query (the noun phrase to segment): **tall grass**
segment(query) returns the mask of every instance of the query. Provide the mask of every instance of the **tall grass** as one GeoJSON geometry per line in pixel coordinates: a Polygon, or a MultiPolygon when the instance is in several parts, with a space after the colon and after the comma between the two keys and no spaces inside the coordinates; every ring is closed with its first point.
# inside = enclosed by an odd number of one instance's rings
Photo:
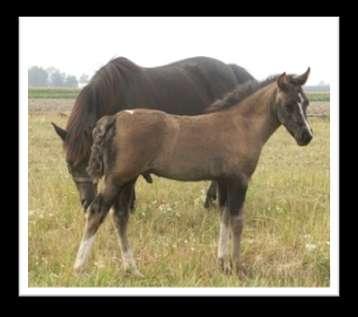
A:
{"type": "Polygon", "coordinates": [[[135,257],[144,278],[138,278],[126,275],[121,268],[121,260],[116,234],[109,218],[100,228],[87,271],[78,277],[72,273],[72,267],[82,233],[84,220],[76,189],[66,169],[60,140],[53,131],[50,120],[65,126],[65,119],[54,114],[29,114],[29,286],[115,286],[119,287],[148,286],[182,287],[186,286],[217,287],[245,286],[250,287],[319,287],[329,286],[330,281],[329,252],[329,120],[317,118],[311,120],[315,136],[308,147],[298,147],[284,128],[280,128],[265,146],[257,169],[250,183],[246,201],[246,220],[242,241],[242,263],[245,273],[239,276],[222,274],[216,267],[216,253],[218,233],[218,212],[214,209],[208,211],[203,208],[204,193],[208,186],[207,182],[189,183],[177,182],[155,177],[151,185],[140,179],[137,188],[137,209],[130,219],[129,236],[134,248],[135,257]]]}

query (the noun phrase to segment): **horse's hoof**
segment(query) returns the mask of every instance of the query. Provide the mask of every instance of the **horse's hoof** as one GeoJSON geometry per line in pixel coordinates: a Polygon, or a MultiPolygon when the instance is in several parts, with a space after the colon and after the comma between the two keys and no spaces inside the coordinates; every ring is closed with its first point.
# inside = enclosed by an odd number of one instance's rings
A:
{"type": "Polygon", "coordinates": [[[204,204],[204,208],[209,209],[214,206],[214,204],[212,200],[208,199],[206,199],[204,204]]]}
{"type": "Polygon", "coordinates": [[[204,203],[204,208],[209,209],[215,207],[215,205],[214,200],[210,199],[206,199],[204,203]]]}

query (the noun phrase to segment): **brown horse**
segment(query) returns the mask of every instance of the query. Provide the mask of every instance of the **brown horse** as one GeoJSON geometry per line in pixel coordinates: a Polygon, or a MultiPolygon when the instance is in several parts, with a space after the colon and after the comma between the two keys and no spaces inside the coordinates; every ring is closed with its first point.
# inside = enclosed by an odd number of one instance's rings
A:
{"type": "Polygon", "coordinates": [[[249,180],[256,168],[263,146],[280,125],[284,125],[300,146],[306,145],[312,140],[312,131],[306,117],[308,102],[302,88],[309,75],[309,69],[300,76],[282,74],[258,83],[242,86],[207,110],[211,113],[195,116],[177,116],[154,110],[142,109],[126,110],[112,116],[106,116],[99,120],[93,131],[93,143],[87,172],[95,182],[105,175],[104,187],[87,209],[85,231],[75,264],[76,271],[82,269],[98,228],[113,205],[117,203],[115,197],[120,193],[123,200],[120,210],[115,208],[113,216],[116,223],[122,249],[124,266],[139,275],[127,237],[128,206],[133,185],[140,174],[149,173],[175,180],[189,181],[213,180],[218,182],[219,194],[220,216],[221,220],[218,247],[218,258],[221,269],[228,271],[239,266],[240,237],[243,227],[244,210],[243,206],[249,180]],[[232,260],[228,253],[228,244],[231,231],[233,241],[232,260]]]}
{"type": "MultiPolygon", "coordinates": [[[[255,79],[246,70],[236,64],[226,64],[216,59],[205,57],[195,57],[182,60],[163,66],[150,68],[142,67],[123,57],[120,57],[112,60],[97,71],[87,86],[84,87],[78,96],[68,121],[66,130],[53,124],[56,132],[62,140],[66,153],[66,160],[68,169],[79,192],[82,205],[85,209],[94,198],[96,193],[93,185],[86,171],[92,142],[91,132],[97,120],[106,115],[111,115],[121,110],[139,107],[158,109],[170,113],[182,115],[191,115],[202,114],[209,105],[233,89],[239,84],[255,79]]],[[[207,207],[216,194],[215,187],[211,187],[208,192],[207,207]]],[[[146,179],[150,181],[149,175],[145,175],[146,179]]]]}

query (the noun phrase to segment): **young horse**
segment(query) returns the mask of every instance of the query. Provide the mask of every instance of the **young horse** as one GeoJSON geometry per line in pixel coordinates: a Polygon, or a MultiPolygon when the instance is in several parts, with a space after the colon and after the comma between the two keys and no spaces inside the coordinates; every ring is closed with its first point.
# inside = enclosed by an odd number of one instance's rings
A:
{"type": "MultiPolygon", "coordinates": [[[[86,171],[92,142],[91,132],[97,120],[106,115],[111,115],[121,110],[141,107],[159,109],[173,114],[188,115],[202,114],[209,105],[239,84],[254,79],[246,70],[237,65],[224,63],[216,59],[205,57],[197,57],[185,59],[165,66],[150,68],[141,67],[125,58],[121,57],[112,60],[97,71],[87,86],[84,87],[77,98],[65,130],[53,124],[56,132],[60,137],[64,144],[68,169],[79,192],[82,206],[86,209],[95,196],[95,186],[91,181],[86,171]]],[[[208,191],[207,206],[211,200],[215,198],[216,192],[214,186],[208,191]]]]}
{"type": "Polygon", "coordinates": [[[82,269],[97,231],[112,205],[117,203],[114,199],[119,192],[123,201],[121,210],[115,209],[113,216],[116,223],[122,250],[124,266],[139,275],[127,237],[128,206],[132,187],[139,175],[143,173],[149,173],[175,180],[188,181],[214,180],[218,183],[221,214],[220,232],[218,246],[218,258],[221,269],[228,271],[239,266],[240,237],[243,227],[244,212],[243,207],[249,179],[255,170],[263,145],[282,123],[300,146],[306,145],[312,140],[312,131],[307,121],[306,112],[308,101],[301,87],[307,81],[309,68],[303,75],[297,76],[283,74],[253,85],[247,85],[238,89],[208,110],[212,113],[190,117],[171,115],[160,111],[143,109],[126,110],[112,116],[106,116],[99,120],[93,132],[94,141],[89,162],[88,172],[95,181],[105,175],[104,189],[98,194],[87,210],[85,231],[75,264],[76,271],[82,269]],[[230,232],[233,240],[231,263],[228,251],[230,232]]]}

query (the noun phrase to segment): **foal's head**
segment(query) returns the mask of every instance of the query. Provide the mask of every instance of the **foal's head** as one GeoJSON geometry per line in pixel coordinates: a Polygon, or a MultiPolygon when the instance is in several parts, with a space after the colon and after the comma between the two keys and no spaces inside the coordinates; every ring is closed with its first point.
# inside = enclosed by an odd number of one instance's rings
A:
{"type": "MultiPolygon", "coordinates": [[[[89,157],[85,159],[83,159],[78,162],[73,161],[66,156],[66,162],[68,170],[76,186],[79,193],[80,197],[81,204],[85,210],[86,210],[89,205],[94,199],[96,195],[97,189],[97,184],[93,182],[92,178],[89,175],[86,169],[88,164],[89,157]]],[[[56,132],[65,145],[68,132],[64,129],[60,128],[60,127],[53,123],[52,124],[56,132]]]]}
{"type": "Polygon", "coordinates": [[[310,68],[303,74],[298,76],[288,75],[285,73],[278,77],[277,82],[278,90],[276,98],[276,109],[277,117],[281,124],[283,124],[291,135],[295,138],[297,144],[303,146],[309,144],[313,136],[311,128],[307,120],[306,110],[309,104],[309,102],[303,91],[302,87],[307,81],[310,70],[310,68]]]}

